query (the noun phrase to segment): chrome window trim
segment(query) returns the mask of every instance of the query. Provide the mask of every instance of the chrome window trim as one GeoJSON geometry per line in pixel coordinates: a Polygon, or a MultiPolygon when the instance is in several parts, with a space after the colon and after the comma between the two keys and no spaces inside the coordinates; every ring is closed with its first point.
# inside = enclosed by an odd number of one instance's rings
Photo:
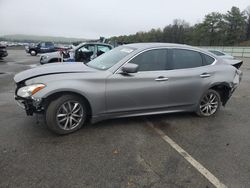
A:
{"type": "MultiPolygon", "coordinates": [[[[118,72],[118,75],[121,71],[121,67],[122,67],[128,63],[133,59],[139,55],[145,52],[153,50],[162,49],[175,49],[186,50],[193,51],[204,54],[214,59],[214,62],[208,65],[199,66],[201,67],[212,66],[216,64],[218,60],[214,57],[207,53],[202,51],[200,51],[197,49],[191,49],[183,47],[154,47],[152,48],[145,49],[136,54],[130,58],[119,67],[113,74],[117,74],[118,72]]],[[[181,70],[189,69],[200,68],[198,67],[194,67],[190,68],[176,69],[168,70],[164,70],[148,71],[139,71],[136,73],[149,72],[153,72],[164,71],[181,70]]]]}

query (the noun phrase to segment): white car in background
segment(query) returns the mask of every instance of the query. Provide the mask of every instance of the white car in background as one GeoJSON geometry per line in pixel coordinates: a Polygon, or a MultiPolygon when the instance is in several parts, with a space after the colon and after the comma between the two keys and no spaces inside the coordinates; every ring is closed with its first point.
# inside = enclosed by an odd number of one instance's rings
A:
{"type": "Polygon", "coordinates": [[[237,68],[240,68],[243,63],[243,61],[239,59],[234,59],[236,58],[230,55],[225,53],[218,50],[207,50],[212,53],[218,57],[223,59],[224,61],[225,62],[234,66],[237,68]]]}
{"type": "Polygon", "coordinates": [[[217,50],[207,50],[210,52],[224,59],[236,59],[234,57],[221,51],[217,50]]]}

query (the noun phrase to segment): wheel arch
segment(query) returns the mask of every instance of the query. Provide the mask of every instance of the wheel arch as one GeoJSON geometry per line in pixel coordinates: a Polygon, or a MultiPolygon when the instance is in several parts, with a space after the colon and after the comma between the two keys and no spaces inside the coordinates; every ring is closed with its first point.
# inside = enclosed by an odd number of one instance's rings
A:
{"type": "Polygon", "coordinates": [[[212,85],[211,85],[209,89],[212,89],[218,92],[220,96],[221,100],[223,106],[225,106],[231,95],[231,88],[232,88],[229,83],[225,82],[220,82],[222,83],[216,83],[212,85]]]}
{"type": "Polygon", "coordinates": [[[47,108],[51,101],[52,101],[58,98],[63,95],[74,95],[78,96],[83,100],[85,105],[86,105],[88,118],[91,118],[92,116],[92,108],[90,103],[86,96],[82,95],[82,94],[75,91],[57,91],[57,92],[49,94],[49,95],[44,98],[43,99],[44,107],[47,108]]]}

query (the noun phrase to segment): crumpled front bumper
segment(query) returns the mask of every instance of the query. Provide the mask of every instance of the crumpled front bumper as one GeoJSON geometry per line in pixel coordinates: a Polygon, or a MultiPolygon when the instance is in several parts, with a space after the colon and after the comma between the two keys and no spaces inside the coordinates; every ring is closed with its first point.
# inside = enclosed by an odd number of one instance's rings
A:
{"type": "Polygon", "coordinates": [[[42,101],[41,99],[29,98],[25,99],[27,98],[18,97],[20,96],[15,95],[14,97],[18,105],[19,106],[23,109],[25,110],[27,115],[33,115],[33,113],[39,113],[43,111],[42,101]]]}

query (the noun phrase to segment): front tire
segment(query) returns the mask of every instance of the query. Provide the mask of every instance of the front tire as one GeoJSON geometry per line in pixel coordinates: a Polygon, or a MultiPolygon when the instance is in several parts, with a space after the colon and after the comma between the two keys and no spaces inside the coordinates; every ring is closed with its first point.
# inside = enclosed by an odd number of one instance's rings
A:
{"type": "Polygon", "coordinates": [[[213,115],[217,113],[221,106],[221,101],[219,93],[217,91],[210,89],[201,97],[201,98],[198,105],[196,114],[201,117],[208,117],[213,115]]]}
{"type": "Polygon", "coordinates": [[[54,132],[58,134],[68,134],[76,131],[81,128],[86,121],[87,117],[87,109],[83,100],[79,96],[75,95],[64,95],[51,102],[48,107],[46,111],[46,122],[49,129],[54,132]]]}

